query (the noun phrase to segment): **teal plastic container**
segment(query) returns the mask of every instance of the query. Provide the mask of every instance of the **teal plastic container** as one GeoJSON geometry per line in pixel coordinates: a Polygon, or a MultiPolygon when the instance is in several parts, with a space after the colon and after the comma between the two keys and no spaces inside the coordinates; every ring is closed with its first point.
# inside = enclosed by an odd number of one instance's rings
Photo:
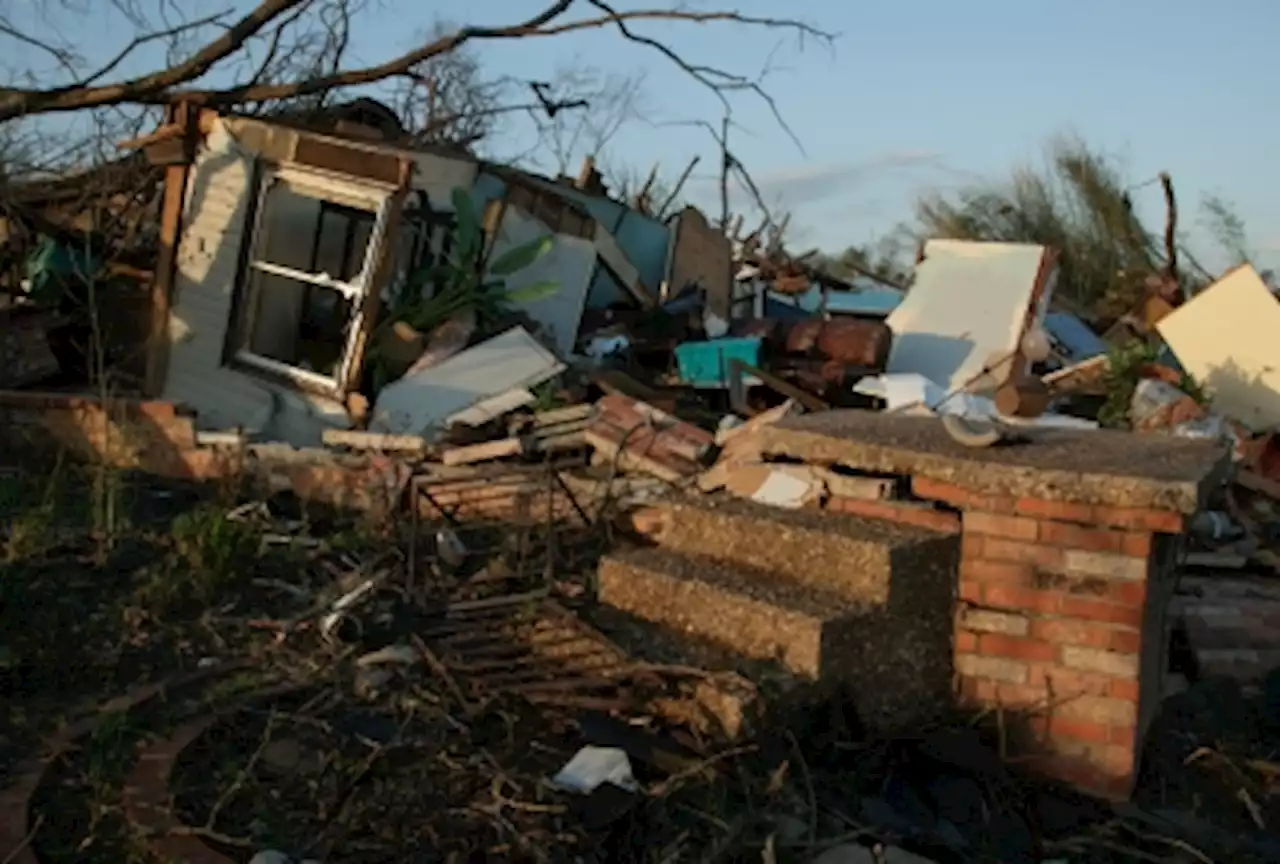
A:
{"type": "Polygon", "coordinates": [[[758,337],[728,337],[714,340],[683,343],[675,348],[678,374],[683,382],[694,387],[710,388],[727,386],[730,360],[740,360],[752,366],[759,366],[762,339],[758,337]]]}

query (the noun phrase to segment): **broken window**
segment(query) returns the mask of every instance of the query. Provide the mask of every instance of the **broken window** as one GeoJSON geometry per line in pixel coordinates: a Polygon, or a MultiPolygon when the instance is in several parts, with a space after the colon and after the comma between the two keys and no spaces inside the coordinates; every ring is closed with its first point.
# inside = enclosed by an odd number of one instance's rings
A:
{"type": "Polygon", "coordinates": [[[384,241],[391,189],[345,181],[312,172],[280,168],[269,172],[262,185],[243,285],[239,325],[233,357],[237,362],[304,387],[338,395],[359,358],[355,356],[367,296],[384,241]]]}

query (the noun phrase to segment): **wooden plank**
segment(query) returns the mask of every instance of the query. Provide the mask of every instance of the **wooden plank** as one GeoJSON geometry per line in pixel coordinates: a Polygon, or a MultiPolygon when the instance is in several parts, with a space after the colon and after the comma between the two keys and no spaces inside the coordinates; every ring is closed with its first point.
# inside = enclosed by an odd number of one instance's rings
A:
{"type": "Polygon", "coordinates": [[[441,459],[444,465],[451,466],[468,464],[519,455],[525,450],[521,438],[515,437],[447,449],[443,453],[441,459]]]}
{"type": "Polygon", "coordinates": [[[427,447],[426,441],[421,437],[404,435],[394,435],[353,430],[327,429],[322,432],[322,441],[326,446],[416,454],[425,454],[427,447]]]}
{"type": "MultiPolygon", "coordinates": [[[[159,230],[159,252],[150,291],[151,311],[143,389],[147,396],[157,396],[164,388],[169,352],[169,320],[172,292],[177,270],[177,252],[181,237],[186,188],[190,164],[171,164],[165,168],[164,188],[159,230]]],[[[182,128],[188,140],[192,139],[195,128],[191,106],[187,103],[180,103],[170,109],[170,122],[182,128]]]]}

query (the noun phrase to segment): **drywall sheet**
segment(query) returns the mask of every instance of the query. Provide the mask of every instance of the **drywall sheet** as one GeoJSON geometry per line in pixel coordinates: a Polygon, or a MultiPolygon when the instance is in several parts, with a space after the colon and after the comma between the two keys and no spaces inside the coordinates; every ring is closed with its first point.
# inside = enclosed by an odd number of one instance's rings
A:
{"type": "Polygon", "coordinates": [[[436,366],[409,375],[385,387],[378,397],[370,427],[372,431],[394,434],[417,435],[430,438],[446,427],[450,418],[483,401],[519,388],[532,387],[564,371],[564,364],[519,326],[459,353],[436,366]]]}
{"type": "Polygon", "coordinates": [[[1234,269],[1157,323],[1156,328],[1185,370],[1211,396],[1213,409],[1257,432],[1280,424],[1280,303],[1254,269],[1247,265],[1234,269]]]}
{"type": "MultiPolygon", "coordinates": [[[[538,284],[550,282],[557,286],[555,291],[544,296],[523,299],[513,303],[551,335],[557,352],[562,356],[568,356],[574,352],[580,323],[596,266],[596,250],[590,240],[563,234],[555,234],[550,250],[530,266],[505,278],[505,289],[515,294],[538,284]]],[[[505,209],[502,222],[490,256],[491,263],[508,251],[553,233],[539,220],[510,203],[505,209]]]]}
{"type": "MultiPolygon", "coordinates": [[[[941,240],[931,240],[925,245],[925,258],[916,269],[914,282],[900,304],[885,319],[895,335],[886,372],[918,374],[949,391],[961,389],[985,390],[1007,375],[1009,358],[1021,341],[1028,309],[1044,276],[1041,271],[1046,250],[1039,245],[941,240]],[[996,381],[981,380],[984,368],[1002,363],[996,381]]],[[[1039,314],[1042,319],[1053,283],[1047,282],[1039,301],[1039,314]]]]}

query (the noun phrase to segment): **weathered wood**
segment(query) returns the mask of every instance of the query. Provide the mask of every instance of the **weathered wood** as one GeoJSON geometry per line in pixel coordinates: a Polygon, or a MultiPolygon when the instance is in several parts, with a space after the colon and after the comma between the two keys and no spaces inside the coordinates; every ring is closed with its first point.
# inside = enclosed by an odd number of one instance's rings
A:
{"type": "Polygon", "coordinates": [[[521,438],[513,437],[471,445],[449,448],[443,452],[441,460],[447,466],[461,465],[518,455],[525,451],[521,438]]]}
{"type": "Polygon", "coordinates": [[[407,435],[397,435],[351,430],[326,429],[322,434],[323,443],[327,446],[336,447],[348,447],[352,449],[371,450],[417,454],[424,454],[428,448],[426,442],[422,437],[407,435]]]}

